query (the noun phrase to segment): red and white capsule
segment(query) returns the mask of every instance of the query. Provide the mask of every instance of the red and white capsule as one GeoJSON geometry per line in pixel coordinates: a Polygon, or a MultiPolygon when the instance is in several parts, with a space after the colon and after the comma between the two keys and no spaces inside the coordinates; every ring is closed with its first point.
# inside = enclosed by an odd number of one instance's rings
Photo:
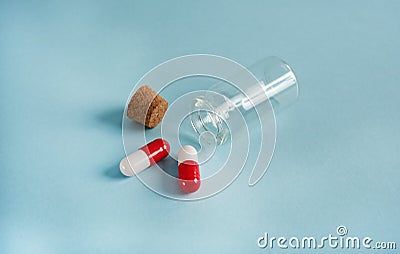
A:
{"type": "Polygon", "coordinates": [[[178,171],[179,185],[183,192],[188,193],[192,193],[197,191],[200,187],[201,182],[200,177],[200,172],[198,162],[198,157],[197,150],[193,146],[187,145],[182,147],[178,153],[178,171]]]}
{"type": "Polygon", "coordinates": [[[132,176],[137,174],[141,172],[145,169],[153,165],[164,158],[169,155],[170,149],[170,144],[165,140],[160,138],[155,140],[142,147],[135,152],[122,159],[120,163],[120,172],[126,176],[132,176]]]}

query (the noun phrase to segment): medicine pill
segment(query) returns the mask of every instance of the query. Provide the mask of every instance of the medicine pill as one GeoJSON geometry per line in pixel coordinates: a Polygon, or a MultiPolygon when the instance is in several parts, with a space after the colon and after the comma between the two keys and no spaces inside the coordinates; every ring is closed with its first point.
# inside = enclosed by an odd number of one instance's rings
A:
{"type": "Polygon", "coordinates": [[[200,179],[200,172],[198,162],[198,157],[197,150],[192,146],[186,145],[181,148],[178,154],[178,169],[179,185],[183,192],[188,193],[192,193],[198,190],[200,187],[201,180],[200,179]]]}
{"type": "Polygon", "coordinates": [[[122,159],[120,163],[120,172],[126,176],[131,176],[135,175],[139,173],[145,169],[153,165],[157,162],[169,155],[170,149],[170,144],[165,140],[160,138],[155,140],[142,147],[135,152],[122,159]]]}

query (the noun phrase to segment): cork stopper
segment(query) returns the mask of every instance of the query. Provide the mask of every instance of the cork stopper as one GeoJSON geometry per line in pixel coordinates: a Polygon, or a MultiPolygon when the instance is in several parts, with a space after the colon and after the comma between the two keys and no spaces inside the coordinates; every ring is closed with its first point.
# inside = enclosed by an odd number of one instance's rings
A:
{"type": "Polygon", "coordinates": [[[150,86],[144,85],[138,89],[132,97],[128,105],[127,114],[129,118],[150,128],[156,127],[161,121],[165,114],[168,107],[168,102],[154,91],[150,86]]]}

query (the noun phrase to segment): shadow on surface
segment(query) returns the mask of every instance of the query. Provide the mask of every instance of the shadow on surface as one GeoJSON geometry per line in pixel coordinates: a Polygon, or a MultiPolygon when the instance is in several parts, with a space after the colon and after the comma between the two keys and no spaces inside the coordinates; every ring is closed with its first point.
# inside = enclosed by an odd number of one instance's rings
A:
{"type": "Polygon", "coordinates": [[[124,176],[120,171],[118,165],[114,165],[116,166],[111,166],[107,168],[104,172],[104,176],[106,176],[108,178],[115,180],[120,180],[129,179],[129,177],[124,176]]]}
{"type": "Polygon", "coordinates": [[[106,126],[112,127],[121,130],[122,126],[122,119],[124,111],[124,107],[115,107],[101,112],[97,117],[97,120],[102,124],[106,126]]]}
{"type": "MultiPolygon", "coordinates": [[[[124,111],[124,107],[119,106],[117,107],[113,107],[103,110],[95,116],[95,122],[103,128],[108,132],[118,133],[118,135],[121,135],[122,127],[122,120],[124,111]]],[[[129,177],[124,176],[119,169],[119,160],[123,158],[126,155],[121,154],[120,158],[115,160],[110,163],[114,163],[104,169],[102,173],[103,176],[109,179],[116,180],[120,180],[129,179],[129,177]]],[[[121,144],[122,146],[122,141],[121,144]]]]}
{"type": "Polygon", "coordinates": [[[171,157],[169,156],[165,158],[157,163],[160,168],[166,173],[176,178],[178,178],[178,162],[174,159],[171,157]]]}

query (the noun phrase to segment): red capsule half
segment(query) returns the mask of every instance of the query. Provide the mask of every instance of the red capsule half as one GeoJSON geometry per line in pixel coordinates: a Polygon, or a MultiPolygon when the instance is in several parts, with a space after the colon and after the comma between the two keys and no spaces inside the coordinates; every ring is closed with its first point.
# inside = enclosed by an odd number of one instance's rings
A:
{"type": "Polygon", "coordinates": [[[154,165],[156,163],[164,158],[169,155],[170,150],[170,146],[168,142],[165,140],[160,138],[155,140],[140,148],[140,150],[144,151],[148,157],[150,161],[150,166],[154,165]]]}
{"type": "Polygon", "coordinates": [[[201,182],[200,175],[200,168],[199,170],[197,151],[194,147],[190,146],[183,146],[178,154],[178,169],[179,185],[183,192],[188,193],[192,193],[197,191],[200,187],[201,182]]]}

